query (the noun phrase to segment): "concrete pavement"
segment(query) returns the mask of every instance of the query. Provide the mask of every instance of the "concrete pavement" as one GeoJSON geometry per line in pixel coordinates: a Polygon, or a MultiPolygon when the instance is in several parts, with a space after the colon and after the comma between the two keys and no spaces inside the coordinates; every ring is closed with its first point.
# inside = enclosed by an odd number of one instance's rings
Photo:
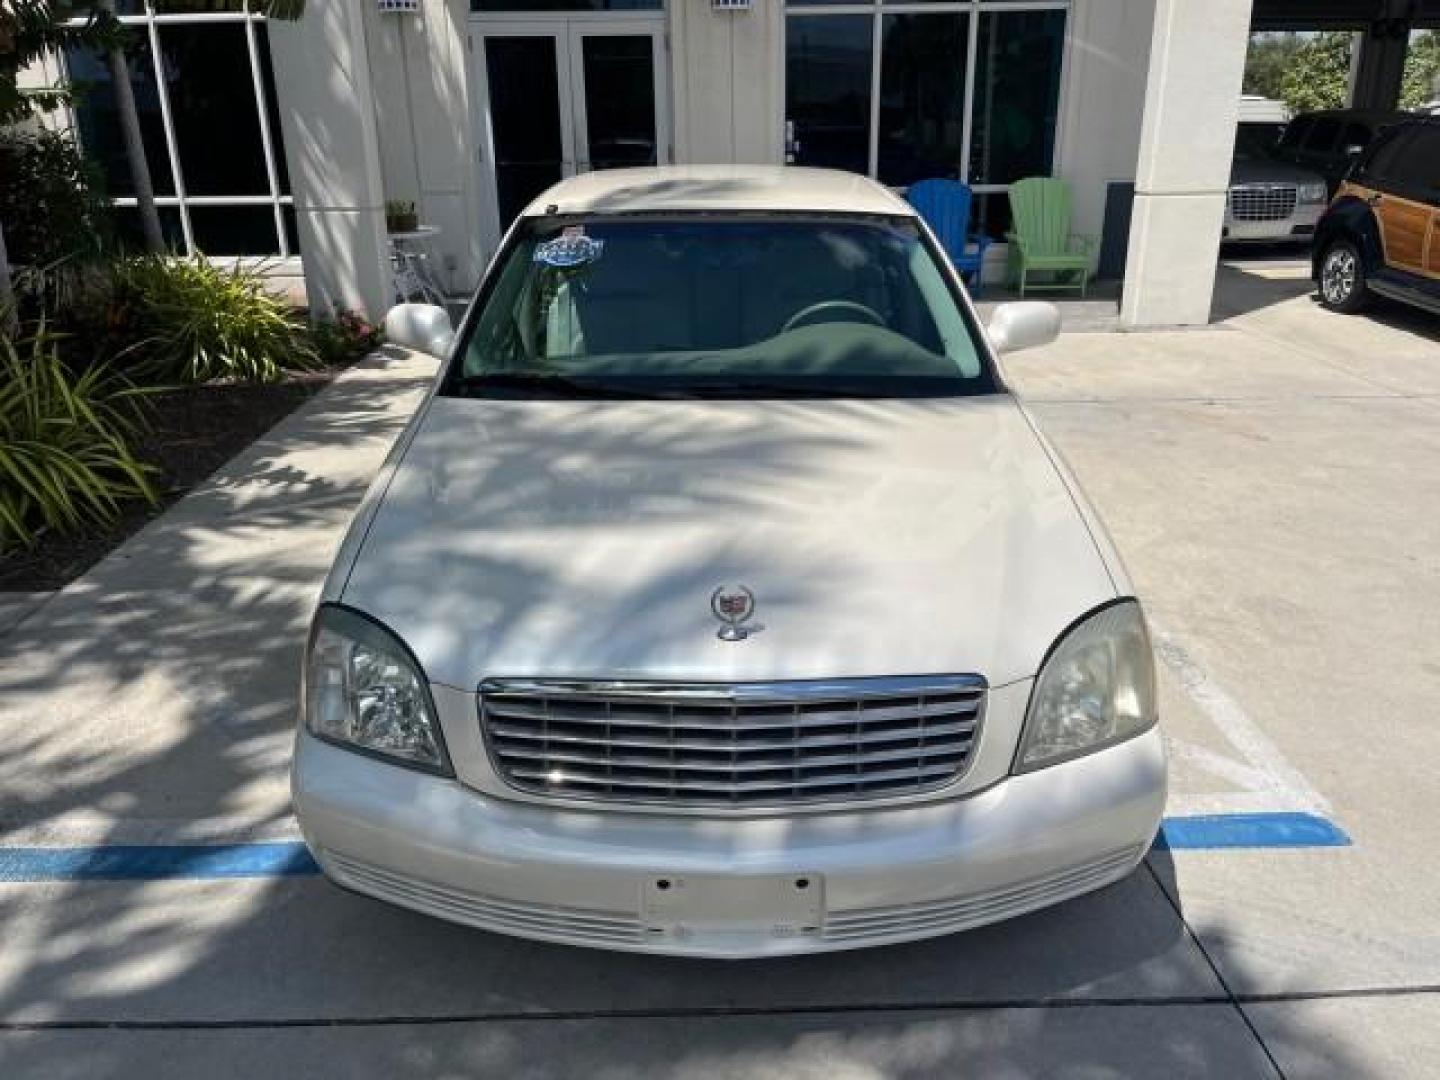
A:
{"type": "MultiPolygon", "coordinates": [[[[1165,334],[1075,335],[1009,362],[1007,371],[1105,516],[1162,634],[1164,714],[1175,752],[1173,813],[1303,810],[1334,819],[1356,842],[1344,849],[1155,852],[1142,872],[1107,891],[998,927],[892,949],[759,963],[719,964],[610,954],[523,942],[462,929],[342,893],[316,877],[0,884],[0,1077],[330,1076],[868,1077],[1031,1076],[1434,1076],[1440,1021],[1440,936],[1433,927],[1440,880],[1425,856],[1440,839],[1430,706],[1440,690],[1440,458],[1440,325],[1398,311],[1354,319],[1317,310],[1296,267],[1260,262],[1225,271],[1213,329],[1165,334]]],[[[172,511],[0,638],[0,849],[24,844],[167,843],[292,837],[284,773],[304,618],[349,513],[422,391],[430,365],[394,355],[347,374],[172,511]]]]}

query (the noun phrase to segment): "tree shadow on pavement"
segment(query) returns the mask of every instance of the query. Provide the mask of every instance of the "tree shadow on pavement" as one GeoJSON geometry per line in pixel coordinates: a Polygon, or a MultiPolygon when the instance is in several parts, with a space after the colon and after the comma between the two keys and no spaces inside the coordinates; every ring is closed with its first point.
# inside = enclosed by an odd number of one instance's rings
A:
{"type": "MultiPolygon", "coordinates": [[[[1169,855],[1156,851],[1147,867],[1109,889],[1003,924],[902,946],[780,960],[724,962],[641,956],[528,942],[459,927],[339,891],[318,878],[285,881],[71,885],[0,893],[0,921],[25,955],[4,962],[4,1009],[9,1019],[149,1023],[142,1030],[0,1030],[0,1072],[7,1077],[250,1077],[270,1071],[286,1076],[881,1077],[908,1080],[964,1075],[1273,1077],[1263,1051],[1160,890],[1169,855]]],[[[1326,1032],[1333,1075],[1365,1076],[1364,1063],[1326,1032]]],[[[1304,1045],[1312,1038],[1302,1029],[1279,1031],[1288,1042],[1304,1045]]]]}
{"type": "MultiPolygon", "coordinates": [[[[428,1076],[953,1076],[975,1071],[1009,1075],[1264,1075],[1215,976],[1149,869],[1103,891],[1002,925],[898,947],[779,960],[727,963],[617,954],[530,942],[466,929],[341,892],[318,877],[0,885],[0,1077],[19,1077],[428,1076]]],[[[359,370],[320,396],[7,637],[0,671],[4,834],[10,843],[79,837],[92,844],[289,834],[286,781],[299,659],[306,621],[344,523],[429,380],[426,368],[381,380],[359,370]]],[[[741,514],[807,468],[804,453],[744,424],[698,441],[683,431],[647,433],[644,454],[683,462],[742,456],[750,464],[745,485],[715,473],[700,493],[741,514]]],[[[664,493],[630,507],[642,522],[670,505],[664,493]]],[[[500,513],[515,492],[487,492],[500,513]]],[[[831,577],[819,574],[802,588],[830,588],[831,577]]],[[[846,439],[844,422],[824,438],[846,439]]]]}

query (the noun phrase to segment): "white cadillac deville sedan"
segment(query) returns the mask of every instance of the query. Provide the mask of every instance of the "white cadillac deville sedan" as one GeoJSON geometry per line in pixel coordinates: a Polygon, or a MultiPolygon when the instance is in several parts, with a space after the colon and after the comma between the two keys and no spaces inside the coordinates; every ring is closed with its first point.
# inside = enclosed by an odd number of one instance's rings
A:
{"type": "Polygon", "coordinates": [[[1120,563],[1075,483],[1000,377],[996,354],[1053,339],[1059,319],[1049,304],[1002,305],[983,333],[961,283],[913,210],[885,188],[851,174],[794,168],[687,167],[590,173],[552,187],[515,221],[458,332],[439,309],[404,304],[387,319],[391,338],[444,358],[436,384],[371,489],[332,568],[309,638],[292,789],[311,851],[333,881],[359,892],[483,929],[581,945],[714,957],[748,957],[868,946],[948,933],[1020,914],[1104,886],[1132,872],[1157,833],[1166,786],[1148,629],[1120,563]]]}

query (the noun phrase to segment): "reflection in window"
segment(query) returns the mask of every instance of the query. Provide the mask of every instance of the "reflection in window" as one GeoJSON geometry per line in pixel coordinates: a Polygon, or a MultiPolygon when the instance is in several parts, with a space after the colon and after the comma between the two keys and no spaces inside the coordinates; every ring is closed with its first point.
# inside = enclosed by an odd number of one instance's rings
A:
{"type": "MultiPolygon", "coordinates": [[[[133,206],[118,206],[111,209],[110,218],[117,241],[127,249],[139,251],[144,249],[144,239],[139,210],[133,206]]],[[[162,206],[157,209],[163,238],[168,249],[178,251],[184,250],[184,237],[178,208],[171,206],[162,206]]]]}
{"type": "MultiPolygon", "coordinates": [[[[263,19],[205,18],[214,5],[196,0],[194,21],[174,23],[154,19],[146,6],[132,0],[116,6],[130,34],[127,57],[146,155],[166,243],[176,251],[214,255],[285,255],[299,251],[283,216],[291,204],[266,27],[263,19]],[[164,81],[157,82],[151,42],[158,38],[164,81]],[[265,151],[261,108],[268,123],[273,180],[265,151]],[[167,132],[164,107],[168,106],[171,123],[167,132]]],[[[87,158],[100,168],[108,195],[117,201],[113,213],[118,236],[140,247],[139,214],[108,67],[104,56],[70,49],[64,58],[70,79],[80,91],[74,110],[80,143],[87,158]]]]}
{"type": "Polygon", "coordinates": [[[958,178],[963,174],[963,117],[965,93],[968,15],[947,13],[886,15],[882,22],[880,116],[878,177],[882,182],[900,187],[931,177],[958,178]]]}
{"type": "Polygon", "coordinates": [[[657,143],[654,86],[654,49],[650,35],[586,35],[582,40],[588,163],[596,169],[657,164],[657,143]]]}
{"type": "MultiPolygon", "coordinates": [[[[1067,9],[1056,4],[1042,9],[1003,0],[934,0],[934,7],[897,10],[888,0],[786,0],[790,12],[786,20],[786,118],[793,130],[792,158],[796,163],[836,167],[864,173],[898,188],[931,177],[954,178],[994,193],[1023,177],[1052,174],[1054,161],[1067,9]],[[879,48],[871,49],[873,32],[880,33],[879,48]],[[966,93],[971,93],[971,113],[966,117],[966,93]],[[877,117],[877,132],[870,131],[870,116],[877,117]]],[[[1002,232],[1007,209],[1002,192],[993,205],[976,203],[987,232],[1002,232]]]]}
{"type": "Polygon", "coordinates": [[[531,199],[564,176],[564,164],[560,122],[559,69],[552,37],[531,35],[497,36],[485,38],[498,210],[503,227],[507,227],[531,199]]]}
{"type": "Polygon", "coordinates": [[[250,89],[252,77],[244,27],[233,23],[214,25],[165,25],[159,31],[167,88],[186,191],[191,195],[257,195],[269,190],[255,98],[250,89]]]}
{"type": "Polygon", "coordinates": [[[1004,192],[990,192],[975,194],[971,212],[971,235],[983,234],[998,242],[1003,242],[1012,224],[1008,194],[1004,192]]]}
{"type": "Polygon", "coordinates": [[[786,68],[787,116],[794,125],[795,163],[835,168],[869,173],[869,148],[873,19],[868,15],[789,18],[786,68]]]}
{"type": "MultiPolygon", "coordinates": [[[[77,99],[74,109],[81,144],[87,158],[99,168],[107,194],[113,197],[129,197],[135,194],[124,145],[109,65],[104,55],[88,50],[67,50],[66,62],[70,80],[76,87],[77,99]]],[[[167,154],[162,116],[148,41],[142,36],[133,39],[126,51],[130,80],[140,122],[142,141],[154,191],[160,195],[172,195],[175,191],[167,154]]]]}
{"type": "Polygon", "coordinates": [[[191,206],[188,210],[196,249],[208,254],[244,255],[255,256],[274,254],[276,250],[276,234],[273,209],[269,204],[261,205],[215,206],[191,206]]]}
{"type": "Polygon", "coordinates": [[[977,73],[970,166],[971,183],[1008,184],[1025,177],[1050,175],[1053,164],[1066,13],[1056,10],[985,13],[980,18],[976,60],[977,73]]]}

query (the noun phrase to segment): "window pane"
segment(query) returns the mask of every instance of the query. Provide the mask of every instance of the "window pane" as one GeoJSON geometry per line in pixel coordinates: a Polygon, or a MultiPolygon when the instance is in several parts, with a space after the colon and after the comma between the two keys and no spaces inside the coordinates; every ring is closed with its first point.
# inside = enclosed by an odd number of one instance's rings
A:
{"type": "Polygon", "coordinates": [[[1313,123],[1313,119],[1309,117],[1302,117],[1294,120],[1288,124],[1280,141],[1280,147],[1291,149],[1298,148],[1308,133],[1313,123]]]}
{"type": "Polygon", "coordinates": [[[509,11],[532,12],[568,11],[613,11],[662,10],[664,0],[471,0],[470,5],[472,12],[500,12],[509,11]]]}
{"type": "Polygon", "coordinates": [[[153,0],[152,6],[157,14],[202,14],[228,11],[234,8],[238,9],[238,4],[233,4],[233,0],[183,0],[153,0]]]}
{"type": "Polygon", "coordinates": [[[1371,131],[1367,126],[1358,123],[1350,123],[1345,126],[1341,139],[1342,148],[1352,146],[1367,147],[1373,137],[1371,131]]]}
{"type": "Polygon", "coordinates": [[[974,234],[984,234],[997,241],[1003,242],[1007,231],[1011,228],[1012,218],[1007,194],[1003,192],[976,193],[972,206],[972,220],[971,227],[974,234]]]}
{"type": "Polygon", "coordinates": [[[269,193],[247,45],[243,28],[237,24],[165,25],[159,33],[181,167],[188,195],[252,195],[269,193]]]}
{"type": "Polygon", "coordinates": [[[281,195],[291,193],[278,104],[278,98],[268,37],[268,25],[257,26],[257,50],[261,66],[262,80],[266,101],[267,113],[278,180],[278,188],[281,195]]]}
{"type": "MultiPolygon", "coordinates": [[[[78,99],[75,109],[81,142],[86,158],[98,164],[104,178],[107,193],[112,196],[134,196],[135,189],[127,160],[109,66],[103,55],[87,50],[66,50],[66,65],[72,81],[77,85],[78,99]]],[[[165,195],[174,193],[149,45],[145,37],[136,35],[126,51],[131,83],[140,123],[143,144],[153,187],[156,193],[165,195]]]]}
{"type": "Polygon", "coordinates": [[[487,36],[485,43],[494,152],[494,164],[498,211],[502,230],[507,228],[516,215],[536,196],[564,176],[565,154],[562,137],[558,66],[554,36],[487,36]]]}
{"type": "Polygon", "coordinates": [[[787,20],[786,72],[787,116],[794,125],[796,164],[838,168],[868,174],[873,19],[868,14],[793,18],[787,20]]]}
{"type": "Polygon", "coordinates": [[[976,92],[970,167],[971,183],[1009,183],[1027,176],[1050,175],[1053,161],[1066,15],[1061,10],[983,13],[979,22],[976,92]]]}
{"type": "Polygon", "coordinates": [[[298,256],[301,250],[299,240],[297,215],[293,205],[282,206],[282,213],[290,256],[298,256]]]}
{"type": "Polygon", "coordinates": [[[1393,183],[1410,194],[1419,196],[1432,195],[1440,186],[1440,129],[1416,126],[1390,168],[1390,178],[1393,183]]]}
{"type": "Polygon", "coordinates": [[[236,255],[273,255],[279,252],[278,240],[273,211],[270,206],[191,206],[189,212],[192,232],[197,250],[207,255],[221,256],[236,255]]]}
{"type": "Polygon", "coordinates": [[[878,177],[884,183],[902,186],[930,177],[962,178],[963,170],[963,123],[968,41],[967,16],[960,14],[904,14],[884,16],[882,23],[881,93],[878,177]]]}
{"type": "Polygon", "coordinates": [[[592,168],[599,169],[657,164],[655,97],[654,48],[650,35],[593,34],[582,37],[582,52],[587,140],[586,155],[592,168]]]}
{"type": "Polygon", "coordinates": [[[1371,155],[1364,167],[1365,180],[1372,182],[1390,180],[1394,174],[1396,163],[1401,160],[1411,139],[1412,132],[1406,128],[1386,138],[1371,155]]]}
{"type": "Polygon", "coordinates": [[[983,373],[974,337],[915,222],[846,219],[761,221],[725,218],[636,221],[601,216],[577,220],[528,219],[460,351],[462,376],[542,374],[602,380],[631,379],[652,387],[735,389],[737,378],[819,392],[846,387],[964,392],[954,382],[983,373]],[[552,266],[543,253],[568,228],[603,246],[578,265],[552,266]]]}
{"type": "Polygon", "coordinates": [[[1327,152],[1332,148],[1340,132],[1340,120],[1328,117],[1321,117],[1316,120],[1312,129],[1306,140],[1304,148],[1308,151],[1321,152],[1327,152]]]}
{"type": "MultiPolygon", "coordinates": [[[[139,252],[145,250],[145,244],[139,209],[135,207],[111,207],[110,214],[117,242],[127,250],[139,252]]],[[[169,250],[181,254],[185,251],[183,232],[178,207],[157,207],[164,243],[169,250]]]]}

